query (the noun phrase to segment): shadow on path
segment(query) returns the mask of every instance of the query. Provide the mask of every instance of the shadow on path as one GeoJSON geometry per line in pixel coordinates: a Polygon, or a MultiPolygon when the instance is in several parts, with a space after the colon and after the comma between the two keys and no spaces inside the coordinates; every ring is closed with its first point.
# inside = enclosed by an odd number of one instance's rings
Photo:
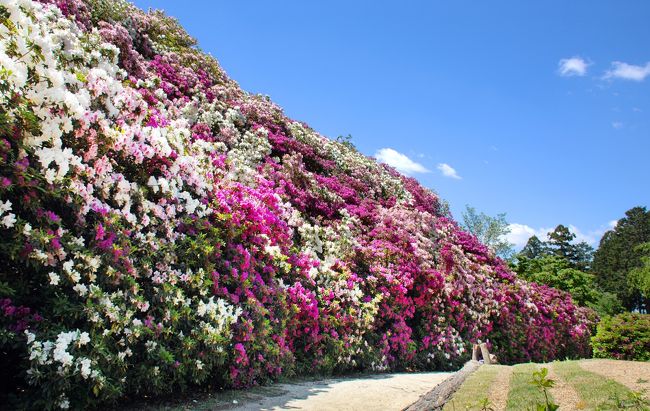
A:
{"type": "Polygon", "coordinates": [[[176,400],[172,403],[162,404],[132,404],[131,408],[122,406],[121,410],[144,411],[200,410],[205,411],[229,410],[236,411],[271,410],[361,410],[365,411],[380,410],[401,410],[415,402],[453,373],[409,373],[364,375],[342,378],[326,378],[318,380],[295,381],[244,390],[222,390],[215,393],[191,396],[176,400]]]}

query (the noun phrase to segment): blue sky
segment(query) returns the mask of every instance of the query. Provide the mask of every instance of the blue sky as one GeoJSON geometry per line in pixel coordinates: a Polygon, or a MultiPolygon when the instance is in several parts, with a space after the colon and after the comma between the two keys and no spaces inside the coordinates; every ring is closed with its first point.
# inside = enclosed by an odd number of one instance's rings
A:
{"type": "Polygon", "coordinates": [[[562,224],[573,226],[579,237],[595,244],[606,228],[634,205],[650,206],[650,23],[650,1],[493,1],[489,2],[379,1],[175,1],[136,0],[136,6],[160,8],[176,18],[245,90],[269,95],[290,117],[304,121],[328,137],[351,134],[355,145],[365,154],[378,156],[403,168],[448,201],[457,219],[467,203],[490,215],[505,212],[514,229],[513,241],[524,242],[529,235],[562,224]]]}

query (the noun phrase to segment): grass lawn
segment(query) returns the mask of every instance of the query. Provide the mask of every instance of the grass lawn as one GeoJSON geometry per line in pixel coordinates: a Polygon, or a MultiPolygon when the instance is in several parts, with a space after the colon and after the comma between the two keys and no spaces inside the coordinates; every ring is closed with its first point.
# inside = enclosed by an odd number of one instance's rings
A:
{"type": "MultiPolygon", "coordinates": [[[[521,364],[510,367],[512,372],[508,386],[498,387],[498,389],[507,390],[506,411],[527,411],[536,409],[536,405],[545,403],[544,394],[531,383],[534,372],[544,367],[550,369],[557,384],[548,393],[549,399],[558,401],[562,409],[576,408],[582,410],[650,410],[650,398],[647,393],[635,392],[621,383],[595,372],[585,370],[580,365],[580,361],[559,361],[549,364],[521,364]],[[562,400],[573,403],[562,404],[562,400]],[[551,391],[558,396],[555,400],[551,391]]],[[[491,396],[496,392],[495,377],[508,366],[487,366],[483,365],[468,378],[445,406],[445,411],[494,409],[494,404],[487,402],[481,405],[481,399],[492,400],[491,396]]],[[[613,365],[604,362],[599,366],[605,369],[613,365]]],[[[625,367],[627,363],[613,364],[619,367],[625,367]]],[[[642,363],[635,364],[642,367],[642,363]]]]}
{"type": "Polygon", "coordinates": [[[554,362],[553,367],[556,373],[569,384],[573,386],[587,406],[586,409],[595,409],[609,402],[611,398],[617,396],[621,399],[625,399],[631,391],[621,384],[597,374],[587,371],[580,367],[577,361],[566,361],[562,362],[554,362]]]}
{"type": "Polygon", "coordinates": [[[506,406],[506,410],[520,411],[528,411],[535,408],[536,403],[543,404],[545,401],[543,393],[531,384],[532,374],[542,367],[538,364],[529,363],[527,364],[521,364],[513,366],[513,372],[510,384],[510,389],[506,406]]]}
{"type": "Polygon", "coordinates": [[[478,370],[468,377],[459,390],[455,392],[451,400],[445,404],[443,411],[463,411],[467,409],[480,409],[479,401],[487,398],[487,392],[501,369],[506,366],[492,365],[483,365],[478,370]]]}

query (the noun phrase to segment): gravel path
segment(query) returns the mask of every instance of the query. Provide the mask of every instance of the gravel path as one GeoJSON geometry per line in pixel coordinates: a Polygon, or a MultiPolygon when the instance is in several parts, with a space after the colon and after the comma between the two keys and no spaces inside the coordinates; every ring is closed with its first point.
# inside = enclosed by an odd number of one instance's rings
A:
{"type": "Polygon", "coordinates": [[[330,379],[326,380],[293,384],[280,384],[272,387],[277,391],[276,395],[249,399],[245,402],[240,401],[237,405],[226,407],[230,410],[241,411],[266,410],[343,410],[347,411],[366,410],[401,410],[418,400],[423,395],[432,390],[435,386],[449,377],[453,373],[411,373],[407,374],[386,374],[350,379],[330,379]]]}
{"type": "Polygon", "coordinates": [[[650,362],[638,362],[602,359],[581,360],[579,364],[582,368],[588,371],[599,374],[616,381],[624,385],[633,390],[638,391],[645,389],[650,392],[650,362]]]}
{"type": "Polygon", "coordinates": [[[488,396],[489,399],[492,404],[492,408],[497,411],[503,411],[506,409],[506,405],[510,388],[510,380],[513,372],[513,368],[508,366],[500,366],[496,365],[493,367],[500,367],[499,372],[489,389],[488,396]]]}
{"type": "Polygon", "coordinates": [[[573,386],[568,383],[556,373],[552,363],[545,366],[549,369],[548,378],[555,381],[555,386],[549,390],[555,403],[560,404],[559,411],[569,411],[585,409],[586,405],[584,401],[582,401],[578,393],[573,386]]]}

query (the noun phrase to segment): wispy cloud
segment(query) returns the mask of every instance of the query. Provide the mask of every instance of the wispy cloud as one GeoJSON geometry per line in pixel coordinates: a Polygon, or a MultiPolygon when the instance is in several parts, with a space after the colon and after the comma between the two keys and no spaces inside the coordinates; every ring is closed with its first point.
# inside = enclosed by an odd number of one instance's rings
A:
{"type": "Polygon", "coordinates": [[[620,129],[623,128],[624,124],[624,123],[619,121],[615,121],[611,123],[612,127],[616,129],[620,129]]]}
{"type": "Polygon", "coordinates": [[[650,61],[643,66],[640,66],[618,61],[613,61],[610,70],[607,71],[604,76],[605,79],[620,79],[636,81],[643,81],[650,73],[650,61]]]}
{"type": "Polygon", "coordinates": [[[382,148],[375,153],[375,157],[381,162],[391,166],[405,174],[427,173],[431,171],[429,170],[421,164],[414,161],[407,156],[391,148],[382,148]]]}
{"type": "Polygon", "coordinates": [[[437,165],[437,169],[446,177],[447,177],[455,179],[462,179],[462,177],[458,175],[457,171],[447,163],[441,163],[437,165]]]}
{"type": "Polygon", "coordinates": [[[558,64],[558,74],[565,77],[572,76],[584,76],[587,72],[588,67],[589,63],[582,58],[577,56],[569,58],[561,59],[558,64]]]}

